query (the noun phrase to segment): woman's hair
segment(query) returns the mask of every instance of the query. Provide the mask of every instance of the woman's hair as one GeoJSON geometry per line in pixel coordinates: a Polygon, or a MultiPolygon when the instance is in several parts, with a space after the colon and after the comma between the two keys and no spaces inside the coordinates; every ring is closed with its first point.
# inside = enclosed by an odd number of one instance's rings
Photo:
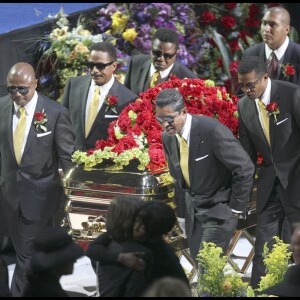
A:
{"type": "Polygon", "coordinates": [[[158,200],[152,200],[147,202],[138,210],[137,215],[137,219],[141,221],[145,227],[146,239],[150,239],[154,238],[159,237],[167,233],[172,229],[176,222],[176,218],[174,210],[170,206],[165,203],[158,200]]]}
{"type": "Polygon", "coordinates": [[[118,196],[120,197],[113,198],[108,208],[106,224],[106,229],[109,236],[113,239],[117,241],[125,241],[132,238],[132,235],[134,219],[135,214],[138,208],[142,206],[143,201],[139,199],[135,199],[129,196],[118,196]]]}

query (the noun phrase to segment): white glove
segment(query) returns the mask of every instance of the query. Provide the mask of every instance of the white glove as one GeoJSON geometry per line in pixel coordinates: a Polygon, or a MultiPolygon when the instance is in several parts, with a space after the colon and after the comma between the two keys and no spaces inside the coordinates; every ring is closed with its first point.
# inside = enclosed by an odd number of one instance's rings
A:
{"type": "Polygon", "coordinates": [[[182,234],[184,238],[187,238],[185,224],[185,218],[181,218],[177,217],[177,221],[180,228],[181,229],[183,234],[182,234]]]}

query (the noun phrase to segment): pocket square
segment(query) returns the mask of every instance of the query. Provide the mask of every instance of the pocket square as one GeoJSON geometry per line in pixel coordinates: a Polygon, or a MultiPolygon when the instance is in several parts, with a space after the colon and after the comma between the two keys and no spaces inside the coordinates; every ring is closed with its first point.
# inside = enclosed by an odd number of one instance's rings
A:
{"type": "Polygon", "coordinates": [[[104,118],[118,118],[118,115],[105,115],[104,118]]]}
{"type": "Polygon", "coordinates": [[[275,124],[278,125],[279,125],[284,122],[288,120],[288,118],[284,118],[286,119],[280,121],[275,124]]]}
{"type": "Polygon", "coordinates": [[[37,134],[37,136],[38,138],[48,135],[52,133],[52,131],[49,131],[49,132],[37,134]]]}
{"type": "Polygon", "coordinates": [[[204,159],[210,155],[208,154],[206,155],[195,159],[195,161],[199,161],[203,159],[204,159]]]}

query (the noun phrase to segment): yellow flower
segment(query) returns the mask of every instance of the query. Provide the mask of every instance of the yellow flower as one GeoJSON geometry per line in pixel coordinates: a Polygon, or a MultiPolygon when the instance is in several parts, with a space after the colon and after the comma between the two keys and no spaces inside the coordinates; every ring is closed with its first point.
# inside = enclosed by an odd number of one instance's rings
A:
{"type": "Polygon", "coordinates": [[[86,46],[81,43],[80,43],[76,45],[74,50],[76,51],[74,52],[78,52],[83,54],[87,53],[88,55],[90,51],[89,50],[86,46]]]}
{"type": "Polygon", "coordinates": [[[79,34],[82,36],[87,36],[91,35],[91,32],[88,30],[82,30],[82,32],[81,30],[79,34]]]}
{"type": "Polygon", "coordinates": [[[118,33],[122,33],[124,30],[126,26],[129,16],[122,13],[123,12],[118,11],[114,13],[111,18],[112,18],[112,33],[114,34],[118,33]]]}
{"type": "Polygon", "coordinates": [[[129,43],[133,43],[133,42],[138,34],[137,33],[135,29],[136,28],[128,28],[130,29],[126,29],[122,36],[123,36],[123,37],[125,40],[131,42],[129,43]]]}

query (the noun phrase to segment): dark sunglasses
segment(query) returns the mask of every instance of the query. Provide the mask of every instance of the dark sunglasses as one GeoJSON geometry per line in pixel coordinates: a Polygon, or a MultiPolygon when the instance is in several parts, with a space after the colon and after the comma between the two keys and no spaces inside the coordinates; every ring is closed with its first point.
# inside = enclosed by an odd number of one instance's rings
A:
{"type": "Polygon", "coordinates": [[[263,74],[257,78],[258,79],[253,82],[250,82],[246,84],[238,83],[241,90],[246,90],[244,89],[248,90],[253,91],[251,90],[255,89],[256,86],[258,82],[262,77],[265,74],[263,74]]]}
{"type": "Polygon", "coordinates": [[[178,52],[176,52],[172,54],[168,53],[164,53],[161,51],[156,49],[152,49],[152,53],[155,57],[159,58],[159,57],[163,56],[165,60],[169,60],[173,58],[176,54],[178,52]]]}
{"type": "Polygon", "coordinates": [[[29,91],[30,87],[18,86],[9,86],[8,85],[7,90],[10,94],[14,94],[18,92],[23,95],[26,95],[29,91]]]}
{"type": "Polygon", "coordinates": [[[110,65],[111,65],[116,61],[114,61],[110,62],[105,64],[106,63],[99,63],[87,62],[86,64],[87,68],[90,68],[88,69],[93,70],[95,66],[99,71],[106,69],[105,68],[110,65]]]}
{"type": "MultiPolygon", "coordinates": [[[[156,120],[161,124],[165,123],[166,121],[169,125],[171,124],[175,121],[173,120],[178,116],[176,115],[174,116],[166,116],[164,117],[156,116],[156,120]]],[[[181,108],[176,111],[175,112],[181,113],[179,112],[183,109],[181,108]]]]}

